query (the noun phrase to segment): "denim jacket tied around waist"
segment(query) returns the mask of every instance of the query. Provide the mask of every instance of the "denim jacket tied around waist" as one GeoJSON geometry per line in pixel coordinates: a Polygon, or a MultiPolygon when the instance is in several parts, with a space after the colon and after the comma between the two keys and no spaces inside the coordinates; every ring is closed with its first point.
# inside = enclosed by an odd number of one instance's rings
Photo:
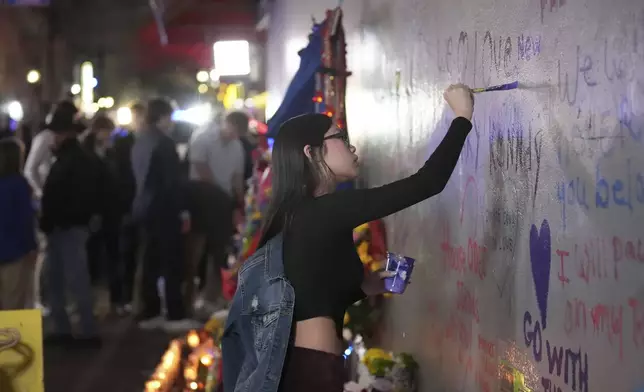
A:
{"type": "Polygon", "coordinates": [[[238,277],[238,286],[228,315],[222,340],[223,364],[223,384],[224,392],[277,392],[287,351],[289,345],[295,300],[294,289],[284,276],[282,253],[283,238],[280,233],[258,250],[241,267],[238,277]]]}

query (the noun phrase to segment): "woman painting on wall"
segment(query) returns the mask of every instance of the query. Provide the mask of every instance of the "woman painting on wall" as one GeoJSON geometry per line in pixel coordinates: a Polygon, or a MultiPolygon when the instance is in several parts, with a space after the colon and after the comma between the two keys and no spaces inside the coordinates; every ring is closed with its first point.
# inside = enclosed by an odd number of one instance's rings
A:
{"type": "Polygon", "coordinates": [[[436,195],[444,189],[457,163],[466,139],[472,127],[473,101],[472,91],[464,85],[454,85],[445,90],[444,97],[456,116],[443,140],[421,169],[411,176],[377,188],[337,191],[337,184],[355,179],[359,173],[358,157],[344,130],[336,126],[328,116],[321,114],[307,114],[293,118],[282,124],[275,140],[272,157],[273,183],[271,204],[267,212],[260,249],[244,264],[239,274],[239,286],[232,304],[223,341],[224,391],[300,392],[343,392],[345,379],[342,333],[345,311],[356,301],[385,292],[382,277],[389,276],[379,271],[366,272],[358,256],[353,239],[353,230],[361,224],[382,218],[436,195]]]}

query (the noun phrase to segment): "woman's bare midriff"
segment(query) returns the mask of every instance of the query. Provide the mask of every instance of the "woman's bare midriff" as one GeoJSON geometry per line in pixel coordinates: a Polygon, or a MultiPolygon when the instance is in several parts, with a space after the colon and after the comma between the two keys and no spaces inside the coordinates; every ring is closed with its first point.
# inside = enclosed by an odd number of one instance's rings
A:
{"type": "Polygon", "coordinates": [[[315,318],[297,322],[295,326],[295,337],[294,346],[321,351],[338,355],[342,354],[342,343],[336,333],[335,324],[331,318],[323,317],[315,318]]]}

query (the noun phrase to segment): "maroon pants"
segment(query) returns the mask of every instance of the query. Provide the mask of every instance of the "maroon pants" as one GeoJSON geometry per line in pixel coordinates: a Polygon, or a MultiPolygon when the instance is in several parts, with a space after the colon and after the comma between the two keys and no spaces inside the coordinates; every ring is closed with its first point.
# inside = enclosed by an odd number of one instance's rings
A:
{"type": "Polygon", "coordinates": [[[324,352],[311,349],[296,347],[290,347],[285,362],[280,385],[279,392],[343,392],[346,378],[346,374],[344,366],[344,357],[324,352]]]}

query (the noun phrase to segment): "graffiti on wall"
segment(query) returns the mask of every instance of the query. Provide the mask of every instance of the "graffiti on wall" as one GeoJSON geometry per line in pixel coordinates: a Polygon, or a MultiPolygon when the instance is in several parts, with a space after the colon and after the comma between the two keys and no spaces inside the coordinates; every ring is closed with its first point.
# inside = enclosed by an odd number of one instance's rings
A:
{"type": "MultiPolygon", "coordinates": [[[[556,65],[549,78],[558,80],[549,87],[543,107],[526,107],[524,102],[508,96],[482,97],[484,109],[475,113],[476,142],[469,141],[477,150],[462,153],[462,181],[455,181],[464,195],[473,181],[489,192],[482,204],[486,212],[483,238],[472,239],[465,227],[446,228],[444,238],[457,237],[463,239],[457,247],[444,239],[440,245],[447,272],[473,273],[477,279],[456,281],[456,311],[463,319],[458,330],[467,334],[469,339],[462,339],[461,351],[479,352],[479,361],[464,360],[464,375],[473,374],[473,384],[483,391],[493,388],[499,377],[484,378],[490,362],[498,362],[502,356],[470,341],[495,342],[494,335],[486,336],[476,332],[486,320],[481,293],[492,278],[502,294],[508,280],[514,281],[516,268],[507,268],[509,264],[529,262],[536,307],[523,311],[523,343],[535,364],[540,365],[540,376],[532,389],[548,391],[587,391],[593,387],[592,370],[595,363],[612,358],[620,362],[631,361],[642,353],[625,350],[625,345],[638,349],[642,346],[642,298],[632,280],[620,281],[624,269],[644,278],[644,258],[641,234],[644,229],[624,233],[617,227],[603,227],[603,219],[620,216],[622,227],[635,227],[644,210],[644,189],[642,131],[644,127],[642,112],[632,102],[642,102],[644,75],[635,68],[644,66],[644,23],[629,24],[618,34],[599,36],[590,44],[578,44],[555,60],[556,65]],[[537,224],[526,224],[536,211],[552,211],[553,200],[560,212],[537,224]],[[554,320],[548,323],[548,302],[561,303],[554,320]],[[588,236],[579,221],[586,221],[602,234],[588,236]],[[617,92],[608,94],[608,101],[593,99],[593,94],[608,90],[617,92]],[[624,293],[619,299],[609,293],[612,287],[624,293]],[[498,270],[504,267],[511,273],[498,279],[498,270]],[[619,90],[626,85],[635,86],[628,95],[619,90]],[[551,280],[560,285],[551,297],[551,280]],[[597,358],[592,354],[599,351],[610,355],[597,358]],[[487,174],[479,170],[487,160],[487,174]],[[592,295],[598,289],[609,295],[592,295]],[[544,179],[544,163],[550,170],[544,179]],[[484,270],[468,269],[480,265],[484,270]]],[[[522,75],[523,69],[542,59],[549,43],[544,35],[524,32],[517,37],[499,35],[491,32],[462,31],[452,36],[437,39],[436,72],[449,78],[456,76],[477,86],[522,75]]],[[[541,21],[563,10],[565,1],[541,2],[541,21]]],[[[464,221],[462,204],[451,221],[464,221]]]]}
{"type": "MultiPolygon", "coordinates": [[[[469,377],[483,391],[495,388],[499,378],[489,364],[499,362],[501,355],[490,348],[495,339],[475,332],[485,320],[480,293],[492,279],[502,300],[509,286],[508,308],[513,309],[515,263],[529,262],[536,309],[523,312],[523,341],[534,362],[545,365],[535,388],[547,391],[588,391],[592,383],[592,355],[584,348],[583,341],[601,342],[602,350],[611,350],[619,361],[624,361],[624,326],[627,320],[634,348],[641,344],[641,302],[634,293],[622,299],[620,304],[594,299],[592,304],[573,295],[585,292],[597,281],[619,284],[620,265],[626,262],[643,263],[641,238],[620,235],[584,240],[577,222],[581,215],[597,225],[602,217],[594,215],[606,211],[634,214],[644,201],[644,161],[634,153],[641,145],[642,121],[635,121],[632,99],[621,94],[608,107],[599,109],[587,97],[602,86],[635,82],[634,58],[642,54],[639,64],[644,64],[644,47],[631,46],[631,56],[624,55],[624,37],[614,36],[596,39],[592,49],[576,45],[573,59],[558,59],[555,73],[558,83],[549,89],[547,102],[536,110],[513,97],[484,98],[484,110],[476,112],[474,123],[475,134],[470,137],[462,155],[462,180],[457,182],[463,196],[453,218],[442,220],[441,263],[445,272],[456,279],[455,307],[448,320],[446,336],[458,344],[457,361],[464,369],[463,378],[469,377]],[[482,235],[475,230],[479,225],[463,225],[464,203],[473,188],[485,201],[480,206],[486,210],[482,235]],[[559,214],[527,228],[526,221],[549,198],[559,205],[559,214]],[[555,300],[565,302],[563,315],[559,312],[548,330],[548,308],[551,279],[562,285],[555,300]],[[552,174],[543,179],[543,165],[554,166],[552,161],[544,163],[544,157],[554,158],[563,179],[554,182],[552,174]],[[561,104],[573,110],[572,122],[552,121],[561,104]],[[572,279],[576,279],[575,290],[568,290],[572,279]],[[498,192],[512,184],[513,192],[498,192]],[[553,243],[551,229],[559,240],[553,243]],[[491,195],[480,195],[487,188],[491,195]]],[[[453,36],[437,39],[436,73],[449,77],[457,76],[478,86],[492,84],[492,80],[519,75],[534,61],[539,61],[548,42],[539,34],[525,33],[512,37],[489,32],[461,32],[453,36]]],[[[541,2],[541,14],[559,12],[565,2],[541,2]]],[[[634,29],[622,34],[633,37],[638,33],[634,29]]],[[[468,221],[481,221],[477,216],[468,221]]]]}

